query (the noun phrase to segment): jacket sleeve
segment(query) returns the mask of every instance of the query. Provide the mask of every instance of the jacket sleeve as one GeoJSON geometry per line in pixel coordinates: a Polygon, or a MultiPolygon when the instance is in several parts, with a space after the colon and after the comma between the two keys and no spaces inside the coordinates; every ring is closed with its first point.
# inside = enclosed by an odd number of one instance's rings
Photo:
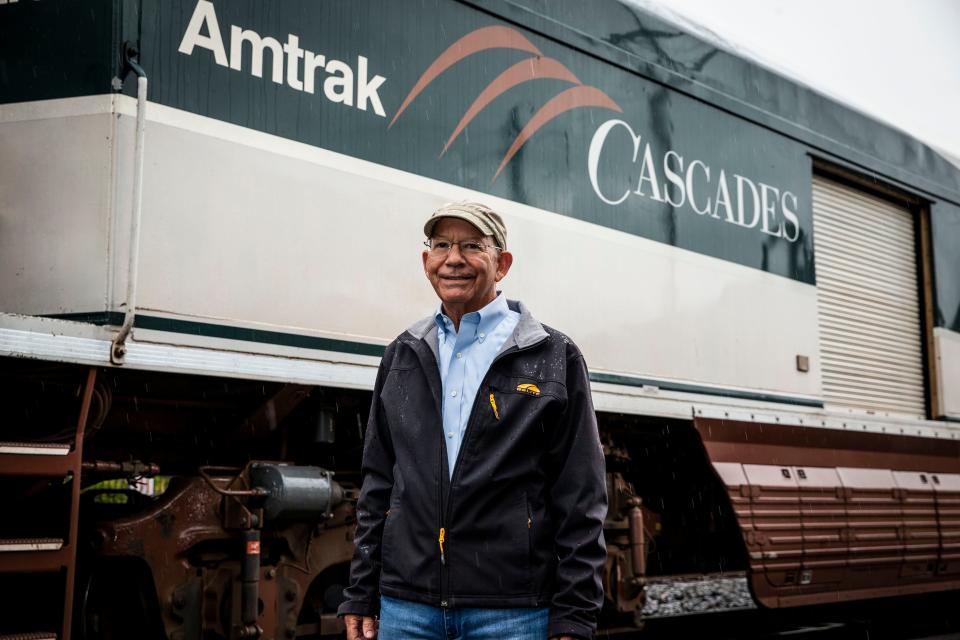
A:
{"type": "Polygon", "coordinates": [[[345,599],[338,609],[338,615],[354,614],[366,616],[378,615],[380,607],[379,585],[381,568],[381,539],[393,485],[393,469],[395,457],[388,426],[381,400],[381,392],[388,372],[393,350],[391,345],[384,354],[376,379],[365,437],[361,468],[362,484],[356,508],[357,524],[354,537],[355,547],[350,569],[349,585],[344,590],[345,599]]]}
{"type": "Polygon", "coordinates": [[[552,514],[556,524],[555,549],[558,559],[554,597],[550,608],[549,637],[566,634],[584,638],[593,638],[597,617],[603,603],[602,573],[606,562],[606,549],[603,537],[603,525],[607,509],[605,463],[592,402],[587,367],[581,354],[571,343],[567,361],[567,402],[559,421],[548,455],[551,485],[550,492],[552,514]]]}

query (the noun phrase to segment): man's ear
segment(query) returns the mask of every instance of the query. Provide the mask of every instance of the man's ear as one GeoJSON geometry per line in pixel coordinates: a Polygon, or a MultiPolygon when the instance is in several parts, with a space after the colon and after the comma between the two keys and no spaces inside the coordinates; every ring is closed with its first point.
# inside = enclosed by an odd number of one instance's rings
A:
{"type": "Polygon", "coordinates": [[[496,281],[498,282],[504,278],[512,265],[513,259],[512,253],[504,250],[499,252],[498,262],[498,266],[496,274],[496,281]]]}
{"type": "Polygon", "coordinates": [[[424,271],[425,273],[426,271],[426,266],[429,256],[429,252],[425,249],[422,253],[422,260],[424,271]]]}

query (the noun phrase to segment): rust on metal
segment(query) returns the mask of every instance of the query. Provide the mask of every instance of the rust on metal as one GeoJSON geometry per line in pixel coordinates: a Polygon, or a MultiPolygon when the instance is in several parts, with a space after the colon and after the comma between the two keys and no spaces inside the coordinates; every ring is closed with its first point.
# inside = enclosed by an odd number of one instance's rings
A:
{"type": "MultiPolygon", "coordinates": [[[[605,598],[609,606],[619,613],[638,615],[644,604],[644,588],[647,564],[646,559],[653,534],[659,527],[658,517],[644,507],[633,485],[619,472],[608,473],[609,508],[603,531],[607,542],[607,560],[603,576],[605,598]]],[[[624,450],[608,448],[606,454],[625,458],[628,454],[624,450]]]]}
{"type": "Polygon", "coordinates": [[[334,517],[321,526],[303,523],[291,524],[279,529],[263,529],[260,543],[259,598],[264,604],[253,625],[241,625],[242,567],[243,530],[258,523],[243,520],[239,510],[226,507],[239,502],[238,497],[220,493],[236,479],[208,475],[208,479],[175,477],[167,490],[150,509],[129,517],[105,522],[98,527],[99,553],[105,556],[131,556],[143,559],[149,565],[161,610],[162,623],[168,638],[187,632],[210,633],[229,638],[250,637],[254,626],[263,630],[263,637],[281,638],[296,637],[298,616],[312,583],[321,572],[332,566],[349,562],[354,548],[345,524],[353,518],[353,507],[345,503],[334,509],[334,517]]]}
{"type": "Polygon", "coordinates": [[[228,472],[234,474],[234,479],[229,486],[233,486],[234,483],[244,477],[244,469],[233,467],[208,465],[199,467],[198,472],[202,479],[215,491],[220,494],[225,496],[242,497],[264,497],[268,495],[268,491],[257,487],[241,489],[225,488],[218,485],[210,475],[212,473],[224,473],[228,472]]]}
{"type": "Polygon", "coordinates": [[[634,576],[646,576],[646,562],[647,550],[646,537],[644,529],[644,516],[643,511],[638,504],[631,509],[628,515],[629,521],[629,536],[631,552],[631,560],[634,576]]]}

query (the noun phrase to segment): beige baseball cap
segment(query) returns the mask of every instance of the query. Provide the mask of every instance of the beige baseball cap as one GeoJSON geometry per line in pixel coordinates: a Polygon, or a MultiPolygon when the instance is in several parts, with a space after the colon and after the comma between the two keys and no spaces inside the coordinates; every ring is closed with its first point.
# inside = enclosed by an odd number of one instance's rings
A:
{"type": "Polygon", "coordinates": [[[466,201],[461,201],[446,204],[434,211],[425,223],[424,232],[427,237],[431,237],[433,229],[438,220],[445,217],[450,217],[462,219],[473,225],[486,236],[492,236],[499,247],[506,250],[506,229],[502,217],[481,203],[466,201]]]}

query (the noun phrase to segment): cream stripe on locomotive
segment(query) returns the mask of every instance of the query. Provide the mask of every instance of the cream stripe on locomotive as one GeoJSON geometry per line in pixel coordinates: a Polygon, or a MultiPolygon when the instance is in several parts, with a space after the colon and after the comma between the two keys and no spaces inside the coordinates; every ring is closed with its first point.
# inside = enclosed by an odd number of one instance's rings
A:
{"type": "Polygon", "coordinates": [[[916,261],[914,221],[910,211],[887,201],[816,176],[813,183],[814,241],[815,246],[823,394],[825,405],[835,407],[848,407],[925,416],[925,401],[916,261]]]}

